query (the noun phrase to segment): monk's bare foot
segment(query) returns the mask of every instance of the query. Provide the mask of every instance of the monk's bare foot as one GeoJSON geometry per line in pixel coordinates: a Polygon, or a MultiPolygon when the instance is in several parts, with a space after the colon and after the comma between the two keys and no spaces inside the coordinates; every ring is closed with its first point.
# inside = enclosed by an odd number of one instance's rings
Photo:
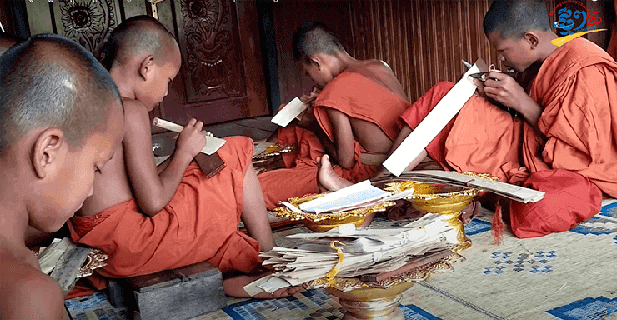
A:
{"type": "Polygon", "coordinates": [[[257,275],[236,275],[232,277],[225,278],[223,281],[223,285],[224,291],[227,296],[239,298],[250,298],[267,299],[291,296],[297,293],[304,291],[305,289],[301,287],[291,287],[279,289],[272,293],[263,292],[251,297],[243,288],[250,283],[268,274],[268,272],[257,275]]]}
{"type": "Polygon", "coordinates": [[[472,201],[469,205],[462,210],[461,210],[459,218],[461,222],[465,225],[469,223],[477,213],[479,213],[480,208],[480,204],[479,201],[472,201]]]}
{"type": "Polygon", "coordinates": [[[352,183],[342,178],[334,171],[330,162],[328,155],[325,155],[319,159],[318,158],[319,166],[318,175],[317,179],[319,188],[321,192],[330,191],[336,191],[342,188],[352,185],[352,183]]]}
{"type": "Polygon", "coordinates": [[[373,213],[365,217],[365,219],[363,223],[360,227],[369,227],[369,226],[373,220],[375,213],[373,213]]]}

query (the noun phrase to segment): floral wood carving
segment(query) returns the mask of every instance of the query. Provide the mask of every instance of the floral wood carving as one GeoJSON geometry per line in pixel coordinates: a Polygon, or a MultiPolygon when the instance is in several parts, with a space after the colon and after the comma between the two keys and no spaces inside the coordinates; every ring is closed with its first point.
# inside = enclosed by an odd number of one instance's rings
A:
{"type": "Polygon", "coordinates": [[[237,35],[234,31],[234,11],[229,9],[229,0],[181,0],[181,8],[184,34],[183,35],[186,64],[187,90],[189,102],[205,101],[223,98],[238,97],[245,94],[243,75],[240,68],[241,60],[236,52],[239,48],[237,35]]]}
{"type": "Polygon", "coordinates": [[[114,11],[114,7],[113,0],[65,0],[59,2],[63,32],[67,36],[78,42],[88,50],[93,53],[97,53],[100,46],[108,32],[116,25],[116,17],[114,11]]]}

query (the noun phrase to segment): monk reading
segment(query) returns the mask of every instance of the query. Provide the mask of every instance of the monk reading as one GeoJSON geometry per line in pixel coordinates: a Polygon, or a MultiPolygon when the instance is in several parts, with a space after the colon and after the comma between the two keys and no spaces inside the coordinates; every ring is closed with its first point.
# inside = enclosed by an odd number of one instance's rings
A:
{"type": "MultiPolygon", "coordinates": [[[[545,192],[544,199],[536,203],[509,202],[510,226],[517,237],[537,237],[568,230],[599,212],[604,193],[617,198],[617,145],[615,139],[617,124],[617,64],[605,51],[583,38],[576,38],[558,47],[551,42],[558,37],[551,31],[545,3],[537,1],[495,1],[483,19],[485,34],[498,52],[499,59],[507,67],[520,73],[516,80],[502,72],[490,72],[485,83],[475,80],[480,93],[487,98],[474,96],[466,103],[457,116],[425,149],[426,154],[437,161],[447,170],[487,173],[501,180],[545,192]],[[508,109],[517,115],[512,117],[508,109]]],[[[452,83],[440,83],[417,101],[402,117],[410,128],[414,128],[452,87],[452,83]]],[[[323,171],[326,182],[337,184],[343,182],[325,165],[323,171]]],[[[409,133],[411,129],[401,131],[409,133]]]]}
{"type": "Polygon", "coordinates": [[[360,61],[350,56],[330,29],[321,23],[311,23],[299,28],[293,38],[293,57],[300,62],[304,71],[311,77],[321,91],[318,95],[313,91],[314,106],[307,115],[315,118],[314,122],[308,121],[304,128],[295,125],[279,129],[278,143],[282,145],[297,145],[297,152],[283,156],[287,168],[263,173],[258,176],[260,180],[268,208],[276,207],[279,201],[320,192],[317,181],[318,159],[325,154],[329,154],[338,165],[333,169],[340,175],[349,181],[358,182],[369,178],[377,173],[400,129],[399,117],[409,106],[408,99],[401,85],[390,68],[381,61],[375,60],[360,61]]]}
{"type": "Polygon", "coordinates": [[[78,44],[67,38],[55,35],[38,35],[7,50],[0,58],[0,169],[0,262],[0,319],[69,319],[64,307],[62,290],[54,280],[41,272],[36,256],[25,245],[28,226],[43,232],[55,232],[80,208],[84,200],[92,194],[94,177],[97,171],[104,167],[120,144],[123,130],[122,106],[118,89],[108,72],[97,62],[95,58],[78,44]]]}
{"type": "MultiPolygon", "coordinates": [[[[49,242],[53,239],[53,233],[49,232],[42,232],[38,230],[31,226],[28,226],[27,231],[25,243],[27,247],[32,247],[38,245],[49,242]]],[[[24,40],[12,34],[4,32],[0,32],[0,55],[14,45],[18,43],[24,40]]]]}
{"type": "MultiPolygon", "coordinates": [[[[94,195],[85,202],[81,211],[69,224],[73,240],[102,250],[110,256],[104,271],[108,276],[121,277],[141,275],[184,266],[207,260],[225,273],[235,271],[250,273],[259,265],[259,250],[268,251],[273,247],[272,235],[260,186],[252,166],[252,140],[242,137],[229,138],[217,152],[225,167],[209,179],[192,159],[204,148],[205,140],[202,122],[191,119],[178,137],[175,151],[165,163],[155,167],[151,136],[151,124],[148,114],[167,95],[169,82],[177,75],[181,64],[181,56],[177,41],[159,21],[147,15],[128,19],[115,28],[106,45],[103,63],[118,84],[125,108],[126,133],[123,139],[123,147],[95,181],[94,195]],[[238,225],[241,218],[252,238],[239,231],[238,225]]],[[[256,278],[249,275],[224,279],[225,293],[234,296],[248,296],[242,287],[256,278]]],[[[282,290],[266,297],[286,295],[296,291],[282,290]]]]}

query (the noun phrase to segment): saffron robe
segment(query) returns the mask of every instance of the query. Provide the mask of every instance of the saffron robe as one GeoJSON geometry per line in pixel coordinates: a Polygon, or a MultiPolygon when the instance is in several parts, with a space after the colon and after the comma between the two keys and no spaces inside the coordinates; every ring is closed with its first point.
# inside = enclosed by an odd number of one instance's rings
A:
{"type": "MultiPolygon", "coordinates": [[[[510,202],[510,219],[513,232],[520,238],[542,236],[554,232],[566,231],[599,212],[603,192],[617,198],[617,113],[613,112],[617,106],[617,65],[609,55],[594,44],[582,38],[577,38],[556,49],[544,62],[530,87],[529,94],[543,109],[538,122],[539,133],[526,122],[509,114],[480,97],[473,96],[450,123],[426,148],[428,154],[447,170],[468,171],[487,173],[503,181],[521,185],[545,192],[545,198],[537,203],[526,203],[510,202]]],[[[448,83],[440,83],[414,104],[402,117],[414,129],[453,85],[448,83]]]]}
{"type": "Polygon", "coordinates": [[[73,241],[103,250],[110,257],[104,269],[110,276],[121,277],[141,275],[184,266],[203,261],[207,261],[217,266],[223,272],[234,270],[249,272],[259,263],[259,243],[238,230],[238,224],[242,214],[243,202],[243,179],[252,159],[252,142],[248,137],[225,138],[226,142],[217,152],[226,165],[218,174],[207,179],[195,162],[191,163],[185,172],[177,190],[172,199],[163,210],[153,217],[149,217],[141,213],[134,199],[115,205],[92,217],[82,217],[76,216],[68,221],[73,241]]]}
{"type": "MultiPolygon", "coordinates": [[[[395,140],[400,130],[400,123],[399,118],[409,105],[397,95],[386,88],[360,73],[347,71],[342,73],[325,86],[323,90],[315,101],[314,114],[321,128],[332,142],[334,139],[334,132],[325,108],[333,108],[349,116],[376,124],[390,139],[395,140]]],[[[300,197],[305,195],[319,192],[317,178],[317,174],[319,166],[317,159],[325,154],[324,147],[314,133],[296,126],[290,126],[284,128],[280,128],[278,134],[278,143],[284,145],[296,145],[296,152],[284,154],[283,158],[287,168],[264,172],[258,176],[260,181],[268,210],[276,207],[279,201],[285,201],[292,197],[300,197]]],[[[354,149],[355,165],[350,168],[334,167],[334,171],[342,177],[354,183],[368,179],[378,172],[379,166],[363,163],[360,156],[366,152],[357,140],[354,149]]]]}

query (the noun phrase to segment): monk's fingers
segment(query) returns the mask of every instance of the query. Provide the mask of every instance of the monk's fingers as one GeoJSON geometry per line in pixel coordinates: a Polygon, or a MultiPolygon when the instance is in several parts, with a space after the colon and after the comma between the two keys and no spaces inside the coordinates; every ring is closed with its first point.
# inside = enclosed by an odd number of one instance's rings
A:
{"type": "Polygon", "coordinates": [[[290,296],[294,294],[293,289],[293,287],[290,287],[286,288],[282,288],[275,291],[272,295],[275,298],[285,297],[290,296]]]}
{"type": "Polygon", "coordinates": [[[195,125],[197,122],[198,121],[194,118],[191,118],[188,122],[187,127],[191,127],[195,126],[195,125]]]}
{"type": "Polygon", "coordinates": [[[488,73],[488,77],[493,78],[500,80],[502,80],[509,76],[506,74],[498,70],[493,70],[488,73]]]}
{"type": "Polygon", "coordinates": [[[201,121],[197,121],[194,127],[197,132],[198,130],[198,132],[202,131],[203,127],[203,122],[201,121]]]}
{"type": "Polygon", "coordinates": [[[487,87],[489,86],[482,88],[485,90],[483,90],[486,95],[490,97],[494,97],[498,96],[499,92],[503,91],[499,88],[493,87],[487,87]]]}
{"type": "Polygon", "coordinates": [[[500,88],[504,86],[504,82],[501,80],[494,78],[490,77],[485,81],[484,81],[483,85],[485,88],[489,87],[496,88],[500,88]]]}
{"type": "Polygon", "coordinates": [[[484,82],[479,79],[475,78],[473,78],[469,77],[472,79],[472,83],[477,87],[478,87],[479,90],[483,90],[484,86],[484,82]]]}

